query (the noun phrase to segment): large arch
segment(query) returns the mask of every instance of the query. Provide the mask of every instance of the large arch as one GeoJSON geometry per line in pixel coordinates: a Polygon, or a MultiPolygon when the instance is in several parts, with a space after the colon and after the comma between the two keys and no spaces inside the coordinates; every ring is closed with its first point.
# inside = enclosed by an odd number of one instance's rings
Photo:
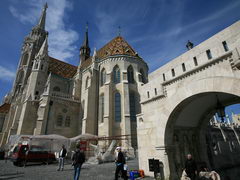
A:
{"type": "MultiPolygon", "coordinates": [[[[165,117],[165,127],[159,135],[164,135],[164,144],[167,155],[168,166],[167,170],[165,169],[166,174],[171,175],[170,179],[179,178],[179,168],[184,165],[181,164],[186,153],[193,153],[198,162],[205,161],[209,167],[213,165],[209,162],[209,158],[207,151],[205,135],[208,123],[210,119],[216,112],[217,98],[224,107],[233,104],[240,103],[240,79],[227,77],[211,77],[194,81],[186,85],[179,88],[174,96],[168,97],[168,99],[164,105],[164,115],[161,117],[165,117]],[[182,147],[184,146],[184,138],[189,144],[189,140],[185,137],[194,137],[195,147],[190,150],[183,150],[184,148],[180,148],[181,150],[176,150],[177,143],[181,143],[182,147]],[[181,142],[176,142],[181,138],[181,142]],[[182,135],[182,138],[177,136],[182,135]],[[177,156],[175,155],[181,153],[177,156]],[[181,151],[183,152],[176,152],[181,151]]],[[[220,169],[222,167],[228,165],[223,163],[213,167],[220,169]]]]}

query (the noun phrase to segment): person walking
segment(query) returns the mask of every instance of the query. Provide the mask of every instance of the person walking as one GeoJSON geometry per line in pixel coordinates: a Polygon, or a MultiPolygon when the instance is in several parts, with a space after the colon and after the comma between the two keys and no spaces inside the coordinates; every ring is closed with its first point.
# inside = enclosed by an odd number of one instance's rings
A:
{"type": "Polygon", "coordinates": [[[62,170],[63,172],[64,167],[64,163],[67,152],[67,151],[64,145],[62,145],[62,147],[59,153],[59,166],[58,171],[62,170]]]}
{"type": "Polygon", "coordinates": [[[83,151],[81,150],[80,149],[80,144],[77,144],[76,147],[76,149],[72,157],[72,161],[73,161],[72,165],[74,166],[74,180],[79,180],[80,173],[82,165],[85,161],[85,155],[83,151]]]}
{"type": "Polygon", "coordinates": [[[197,168],[196,163],[193,159],[191,154],[188,154],[187,157],[187,159],[185,163],[185,171],[187,175],[187,178],[188,176],[191,180],[195,180],[197,173],[197,168]]]}
{"type": "Polygon", "coordinates": [[[125,159],[125,158],[121,150],[121,147],[117,147],[116,149],[117,153],[115,162],[116,164],[115,179],[116,180],[118,180],[119,172],[121,172],[122,176],[123,179],[125,180],[129,179],[127,177],[127,174],[125,170],[124,171],[124,166],[126,162],[125,159]]]}

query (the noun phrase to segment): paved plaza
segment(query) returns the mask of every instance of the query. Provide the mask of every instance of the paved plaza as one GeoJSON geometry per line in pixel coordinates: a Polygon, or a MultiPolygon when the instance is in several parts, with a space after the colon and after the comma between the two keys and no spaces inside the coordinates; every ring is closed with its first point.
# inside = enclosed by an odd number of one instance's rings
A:
{"type": "MultiPolygon", "coordinates": [[[[18,180],[49,180],[53,179],[62,180],[69,180],[73,179],[73,168],[70,163],[66,163],[64,171],[57,171],[57,164],[44,165],[36,164],[32,164],[28,165],[24,168],[25,167],[19,167],[13,166],[12,162],[8,161],[6,162],[2,160],[0,162],[0,180],[5,179],[5,180],[9,179],[18,180]]],[[[115,169],[115,165],[112,161],[112,163],[108,163],[97,165],[93,165],[85,163],[82,168],[80,178],[80,180],[113,180],[114,178],[115,169]]],[[[131,170],[138,169],[138,164],[137,160],[130,160],[129,162],[128,160],[128,165],[131,170]]],[[[146,177],[148,178],[144,178],[144,180],[150,180],[154,178],[146,177]]]]}

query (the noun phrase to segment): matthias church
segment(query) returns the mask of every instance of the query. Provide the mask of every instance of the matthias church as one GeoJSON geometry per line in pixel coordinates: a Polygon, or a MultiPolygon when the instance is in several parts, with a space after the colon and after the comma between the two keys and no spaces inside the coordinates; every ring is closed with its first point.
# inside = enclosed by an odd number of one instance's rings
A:
{"type": "Polygon", "coordinates": [[[147,82],[148,66],[144,61],[124,39],[120,35],[114,38],[100,49],[93,52],[91,57],[91,49],[89,46],[88,31],[86,29],[84,40],[80,50],[80,62],[78,66],[72,65],[48,55],[48,33],[45,29],[47,3],[43,9],[41,16],[38,23],[24,39],[21,51],[21,55],[13,87],[10,93],[5,97],[4,102],[0,108],[0,129],[0,145],[5,144],[11,135],[39,135],[56,134],[68,137],[73,137],[82,134],[90,134],[109,137],[123,135],[129,135],[129,140],[121,142],[123,147],[137,147],[136,126],[136,115],[141,112],[139,91],[138,93],[138,87],[147,82]]]}

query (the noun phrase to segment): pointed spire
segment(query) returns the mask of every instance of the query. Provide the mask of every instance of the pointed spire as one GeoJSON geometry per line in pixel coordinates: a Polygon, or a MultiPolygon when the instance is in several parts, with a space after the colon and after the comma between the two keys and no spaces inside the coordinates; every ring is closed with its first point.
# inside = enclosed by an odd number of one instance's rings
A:
{"type": "Polygon", "coordinates": [[[43,8],[42,12],[38,25],[38,27],[44,30],[45,30],[45,26],[46,16],[46,11],[48,7],[47,3],[46,2],[43,8]]]}
{"type": "Polygon", "coordinates": [[[81,62],[82,62],[90,57],[90,54],[91,50],[89,46],[88,35],[88,22],[86,25],[86,30],[84,39],[83,44],[80,49],[80,58],[81,62]]]}
{"type": "Polygon", "coordinates": [[[88,38],[88,21],[86,24],[86,30],[83,44],[83,47],[89,47],[88,38]]]}
{"type": "Polygon", "coordinates": [[[37,55],[37,56],[42,55],[48,54],[48,35],[47,35],[37,55]]]}

